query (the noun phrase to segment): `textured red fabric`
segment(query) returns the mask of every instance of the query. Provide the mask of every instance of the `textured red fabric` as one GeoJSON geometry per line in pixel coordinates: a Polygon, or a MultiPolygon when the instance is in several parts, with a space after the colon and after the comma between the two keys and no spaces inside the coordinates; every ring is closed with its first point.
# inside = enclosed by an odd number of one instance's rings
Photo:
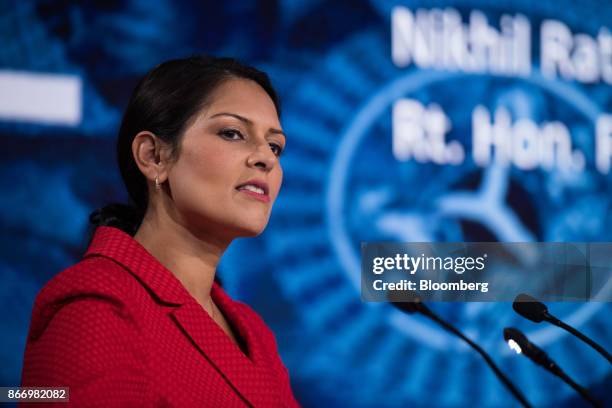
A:
{"type": "MultiPolygon", "coordinates": [[[[70,404],[57,402],[57,406],[116,407],[298,407],[291,390],[288,373],[279,356],[273,334],[256,312],[244,304],[234,301],[215,283],[211,292],[213,299],[246,346],[246,355],[231,340],[188,292],[176,277],[129,235],[113,227],[98,227],[83,260],[60,273],[47,283],[36,298],[25,353],[21,386],[70,386],[70,404]]],[[[31,406],[45,406],[38,403],[31,406]]]]}

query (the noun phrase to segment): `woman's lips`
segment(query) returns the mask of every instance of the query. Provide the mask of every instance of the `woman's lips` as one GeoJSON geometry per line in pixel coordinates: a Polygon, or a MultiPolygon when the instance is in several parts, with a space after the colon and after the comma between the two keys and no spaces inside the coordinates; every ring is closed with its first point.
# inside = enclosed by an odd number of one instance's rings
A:
{"type": "Polygon", "coordinates": [[[238,191],[247,195],[255,199],[263,202],[268,203],[270,202],[270,198],[267,194],[263,194],[252,191],[242,188],[238,190],[238,191]]]}
{"type": "Polygon", "coordinates": [[[239,185],[236,189],[241,192],[242,192],[253,198],[266,203],[270,202],[270,197],[268,193],[269,189],[267,184],[262,180],[256,179],[252,179],[239,185]]]}

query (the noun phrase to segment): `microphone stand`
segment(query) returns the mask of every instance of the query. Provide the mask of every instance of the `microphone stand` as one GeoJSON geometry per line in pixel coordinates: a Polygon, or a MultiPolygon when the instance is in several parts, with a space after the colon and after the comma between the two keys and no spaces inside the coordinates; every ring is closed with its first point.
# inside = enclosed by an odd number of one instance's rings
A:
{"type": "Polygon", "coordinates": [[[591,396],[586,389],[578,384],[574,381],[563,371],[559,369],[558,371],[551,371],[556,375],[564,381],[565,383],[569,385],[594,407],[598,408],[603,406],[591,396]]]}
{"type": "Polygon", "coordinates": [[[578,338],[586,343],[606,358],[611,365],[612,363],[612,357],[604,348],[594,341],[579,331],[568,324],[565,323],[557,318],[546,312],[544,318],[546,320],[554,325],[559,327],[567,331],[578,338]]]}
{"type": "Polygon", "coordinates": [[[594,399],[585,388],[578,384],[569,376],[549,357],[547,353],[536,345],[530,342],[526,336],[520,330],[510,327],[504,329],[504,339],[508,341],[512,340],[518,345],[520,353],[528,358],[562,380],[576,391],[587,401],[593,406],[597,408],[602,407],[601,403],[594,399]]]}
{"type": "Polygon", "coordinates": [[[498,367],[488,354],[478,345],[449,323],[443,320],[422,303],[421,303],[419,298],[414,302],[408,302],[403,304],[403,302],[392,302],[396,307],[405,312],[412,313],[417,311],[436,322],[446,330],[454,334],[462,339],[478,352],[484,359],[497,376],[513,395],[521,404],[523,407],[530,408],[531,406],[524,396],[498,367]]]}

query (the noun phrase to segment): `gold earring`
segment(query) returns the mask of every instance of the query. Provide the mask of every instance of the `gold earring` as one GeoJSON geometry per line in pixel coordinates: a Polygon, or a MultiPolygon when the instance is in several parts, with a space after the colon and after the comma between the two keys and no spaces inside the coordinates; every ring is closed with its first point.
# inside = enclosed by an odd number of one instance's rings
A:
{"type": "Polygon", "coordinates": [[[161,190],[161,186],[159,180],[159,176],[156,176],[155,181],[155,186],[157,191],[161,190]]]}

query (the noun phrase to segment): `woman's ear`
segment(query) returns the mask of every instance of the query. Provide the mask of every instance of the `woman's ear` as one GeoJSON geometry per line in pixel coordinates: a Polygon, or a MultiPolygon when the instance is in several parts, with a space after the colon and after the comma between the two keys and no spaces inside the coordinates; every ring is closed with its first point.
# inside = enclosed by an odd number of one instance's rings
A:
{"type": "Polygon", "coordinates": [[[161,184],[166,181],[169,163],[169,149],[167,144],[150,131],[141,131],[135,137],[132,143],[132,152],[135,161],[140,170],[147,179],[153,183],[157,182],[161,184]]]}

